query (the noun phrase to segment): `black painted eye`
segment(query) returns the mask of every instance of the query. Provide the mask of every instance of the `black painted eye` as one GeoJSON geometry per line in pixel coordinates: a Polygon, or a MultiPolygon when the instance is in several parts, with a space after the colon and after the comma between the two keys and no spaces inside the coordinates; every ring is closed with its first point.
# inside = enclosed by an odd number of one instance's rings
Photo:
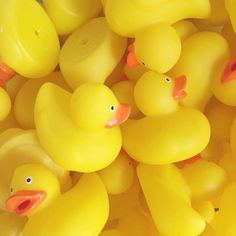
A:
{"type": "Polygon", "coordinates": [[[112,112],[116,111],[115,110],[115,106],[113,105],[111,105],[110,110],[112,112]]]}
{"type": "Polygon", "coordinates": [[[145,66],[145,63],[142,61],[139,62],[144,66],[145,66]]]}
{"type": "Polygon", "coordinates": [[[13,188],[10,188],[10,192],[13,192],[13,188]]]}
{"type": "Polygon", "coordinates": [[[167,77],[165,77],[165,81],[168,83],[171,83],[172,82],[171,78],[167,77]]]}
{"type": "Polygon", "coordinates": [[[26,180],[26,184],[31,184],[32,182],[32,177],[27,177],[26,180]]]}

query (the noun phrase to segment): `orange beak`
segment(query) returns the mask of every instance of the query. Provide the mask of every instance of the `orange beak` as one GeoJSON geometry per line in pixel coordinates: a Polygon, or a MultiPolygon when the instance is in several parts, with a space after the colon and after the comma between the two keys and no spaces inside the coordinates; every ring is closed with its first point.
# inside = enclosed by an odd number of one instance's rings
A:
{"type": "Polygon", "coordinates": [[[106,126],[107,128],[111,128],[115,126],[119,125],[125,122],[128,118],[131,112],[131,108],[130,105],[124,104],[120,104],[119,110],[118,111],[113,119],[108,122],[106,126]]]}
{"type": "Polygon", "coordinates": [[[182,77],[178,77],[175,81],[175,83],[173,91],[173,98],[176,100],[180,100],[184,98],[187,94],[184,89],[185,89],[187,81],[187,80],[186,76],[180,76],[182,77]]]}
{"type": "Polygon", "coordinates": [[[230,61],[226,66],[221,78],[221,83],[224,84],[236,79],[236,59],[234,59],[230,61]]]}
{"type": "Polygon", "coordinates": [[[135,48],[134,44],[131,44],[128,48],[129,54],[128,52],[127,61],[127,65],[132,68],[138,66],[139,64],[138,60],[135,53],[135,48]]]}
{"type": "Polygon", "coordinates": [[[6,81],[10,80],[16,73],[14,73],[16,72],[4,64],[2,63],[0,63],[0,87],[6,88],[5,87],[5,85],[6,81]]]}
{"type": "Polygon", "coordinates": [[[46,196],[46,193],[42,191],[30,191],[26,190],[28,191],[19,191],[17,192],[13,195],[8,198],[6,202],[6,209],[10,211],[15,213],[20,216],[24,216],[28,214],[29,212],[35,208],[43,201],[46,196]]]}

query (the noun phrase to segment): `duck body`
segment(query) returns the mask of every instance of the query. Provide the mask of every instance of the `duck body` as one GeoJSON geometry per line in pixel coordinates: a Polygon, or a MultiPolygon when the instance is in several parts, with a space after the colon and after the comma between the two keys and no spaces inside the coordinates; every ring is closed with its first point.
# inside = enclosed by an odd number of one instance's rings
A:
{"type": "Polygon", "coordinates": [[[200,111],[181,107],[179,110],[173,113],[156,117],[147,117],[137,120],[129,120],[124,124],[122,125],[123,145],[124,148],[129,155],[136,160],[148,164],[165,164],[175,162],[186,159],[199,153],[207,145],[210,135],[210,131],[209,124],[205,116],[200,111]]]}
{"type": "Polygon", "coordinates": [[[85,236],[95,236],[99,234],[105,224],[108,216],[108,207],[109,209],[108,197],[104,186],[97,174],[85,174],[78,182],[73,189],[62,195],[61,195],[47,208],[29,218],[29,220],[24,229],[23,236],[53,236],[51,235],[63,236],[67,235],[74,236],[82,235],[85,236]],[[54,227],[59,226],[61,227],[54,227]]]}
{"type": "MultiPolygon", "coordinates": [[[[70,111],[70,105],[72,94],[64,90],[59,87],[49,83],[47,83],[41,87],[36,100],[35,119],[37,132],[41,144],[50,155],[54,161],[68,170],[72,170],[82,172],[89,172],[101,169],[110,164],[116,157],[120,150],[122,141],[119,127],[109,128],[105,128],[105,126],[97,130],[90,130],[81,128],[76,125],[71,118],[70,111]]],[[[95,117],[98,114],[94,114],[95,117]]]]}
{"type": "Polygon", "coordinates": [[[112,30],[121,35],[126,36],[133,36],[135,32],[137,32],[146,27],[154,23],[158,23],[162,22],[165,23],[172,24],[180,20],[187,18],[207,18],[210,13],[210,3],[206,0],[202,0],[198,1],[194,0],[183,1],[179,0],[169,1],[170,0],[162,1],[163,0],[156,1],[134,0],[126,1],[128,0],[107,0],[104,7],[106,17],[110,26],[112,30]]]}

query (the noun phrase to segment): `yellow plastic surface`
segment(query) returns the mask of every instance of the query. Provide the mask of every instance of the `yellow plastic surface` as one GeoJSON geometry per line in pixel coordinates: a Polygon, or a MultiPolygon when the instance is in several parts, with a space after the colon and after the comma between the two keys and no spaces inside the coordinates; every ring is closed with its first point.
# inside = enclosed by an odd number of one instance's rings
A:
{"type": "Polygon", "coordinates": [[[188,79],[186,89],[188,96],[180,103],[185,106],[194,108],[203,109],[209,100],[212,95],[212,79],[220,80],[225,65],[228,61],[230,57],[230,54],[227,42],[222,36],[213,32],[201,32],[195,34],[183,42],[182,51],[180,59],[171,71],[170,74],[173,78],[181,75],[185,75],[188,79]]]}
{"type": "Polygon", "coordinates": [[[119,230],[113,229],[109,229],[111,230],[107,230],[103,231],[100,235],[99,233],[99,236],[123,236],[123,235],[119,230]]]}
{"type": "Polygon", "coordinates": [[[66,35],[71,33],[78,27],[79,27],[85,23],[90,19],[95,17],[99,14],[102,9],[102,5],[100,0],[81,0],[77,1],[65,0],[43,0],[43,5],[45,8],[49,16],[54,24],[58,34],[61,35],[66,35]]]}
{"type": "Polygon", "coordinates": [[[12,104],[11,105],[11,100],[6,90],[1,87],[0,88],[0,122],[4,120],[9,114],[11,110],[12,104]]]}
{"type": "Polygon", "coordinates": [[[158,24],[147,27],[139,32],[135,33],[135,41],[134,43],[135,51],[138,61],[147,67],[148,69],[156,71],[160,73],[165,73],[171,69],[175,65],[178,60],[180,56],[181,50],[181,42],[179,37],[175,29],[171,26],[163,23],[158,24]]]}
{"type": "Polygon", "coordinates": [[[0,5],[1,10],[0,17],[0,27],[2,32],[0,35],[0,49],[1,59],[10,67],[23,76],[33,78],[43,77],[53,71],[58,62],[59,54],[59,40],[53,25],[46,13],[36,0],[11,0],[7,1],[1,0],[0,5]]]}
{"type": "Polygon", "coordinates": [[[50,83],[46,83],[41,87],[37,96],[35,108],[35,120],[37,133],[41,144],[50,155],[54,161],[66,169],[82,172],[87,172],[96,171],[109,165],[117,156],[121,147],[121,135],[119,127],[107,128],[105,126],[116,114],[119,108],[119,103],[111,91],[106,86],[101,84],[89,83],[82,85],[72,94],[55,85],[50,83]],[[111,106],[114,106],[115,112],[110,110],[111,106]]]}
{"type": "Polygon", "coordinates": [[[61,71],[65,79],[72,89],[76,89],[80,85],[85,82],[95,82],[104,83],[107,78],[119,62],[123,55],[126,49],[126,39],[119,36],[112,31],[108,26],[105,18],[103,17],[93,19],[86,24],[79,28],[74,32],[70,36],[66,41],[62,48],[60,55],[60,65],[61,71]]]}
{"type": "Polygon", "coordinates": [[[225,23],[223,30],[222,29],[222,34],[228,42],[230,49],[232,57],[235,58],[236,56],[236,45],[235,43],[236,39],[236,35],[232,27],[231,23],[227,23],[226,25],[225,23]]]}
{"type": "Polygon", "coordinates": [[[125,0],[107,0],[104,8],[106,17],[111,28],[117,33],[124,36],[133,36],[137,32],[142,29],[152,24],[161,22],[165,23],[172,24],[180,20],[187,18],[207,18],[210,13],[210,4],[208,0],[190,0],[186,1],[178,0],[159,0],[157,1],[153,0],[149,1],[143,0],[133,0],[129,1],[125,0]]]}
{"type": "Polygon", "coordinates": [[[51,159],[39,145],[35,132],[34,130],[28,131],[24,131],[20,129],[9,129],[0,134],[0,208],[5,209],[4,205],[6,199],[9,194],[10,190],[10,182],[14,172],[16,168],[24,164],[29,163],[34,163],[41,164],[45,166],[51,170],[58,178],[61,184],[62,191],[64,191],[70,188],[71,184],[69,173],[54,163],[51,159]]]}
{"type": "Polygon", "coordinates": [[[34,107],[37,94],[40,88],[44,83],[49,82],[56,84],[61,87],[67,90],[67,91],[71,91],[70,89],[64,80],[60,72],[54,72],[49,75],[43,78],[40,78],[36,80],[30,80],[26,82],[25,83],[19,90],[16,96],[14,104],[14,111],[17,121],[23,129],[31,129],[35,128],[34,115],[34,107]]]}
{"type": "Polygon", "coordinates": [[[134,179],[134,168],[130,159],[128,159],[127,155],[120,153],[112,164],[105,168],[99,171],[98,173],[102,180],[109,194],[120,194],[126,191],[132,186],[134,179]]]}
{"type": "Polygon", "coordinates": [[[214,218],[215,217],[215,213],[214,204],[213,206],[212,202],[208,201],[199,201],[197,202],[193,202],[193,208],[200,213],[200,215],[204,218],[206,222],[210,224],[214,218]]]}
{"type": "Polygon", "coordinates": [[[235,0],[225,0],[225,6],[230,18],[235,34],[236,32],[236,18],[235,14],[236,10],[236,4],[235,0]]]}
{"type": "Polygon", "coordinates": [[[126,64],[124,67],[124,71],[125,75],[129,78],[128,79],[134,82],[137,82],[142,75],[149,70],[144,66],[142,65],[138,65],[137,67],[131,68],[126,64]]]}
{"type": "Polygon", "coordinates": [[[173,165],[151,166],[140,164],[137,169],[138,176],[152,216],[157,228],[161,235],[171,236],[175,235],[188,236],[195,236],[199,234],[204,230],[205,226],[205,222],[203,218],[191,207],[190,198],[187,185],[184,180],[179,170],[173,165]]]}
{"type": "Polygon", "coordinates": [[[70,235],[72,236],[81,235],[87,236],[98,235],[104,226],[107,219],[109,206],[107,193],[103,184],[98,175],[94,173],[90,174],[86,174],[82,176],[77,184],[69,191],[61,195],[56,191],[57,186],[56,183],[56,177],[44,167],[36,165],[25,165],[18,168],[15,173],[12,182],[12,188],[19,190],[42,190],[48,194],[39,207],[34,209],[34,214],[29,215],[29,220],[24,228],[23,235],[27,236],[38,235],[50,236],[53,235],[61,236],[70,235]],[[31,175],[33,182],[30,184],[26,184],[24,178],[31,175]],[[47,205],[49,207],[42,208],[47,205]]]}

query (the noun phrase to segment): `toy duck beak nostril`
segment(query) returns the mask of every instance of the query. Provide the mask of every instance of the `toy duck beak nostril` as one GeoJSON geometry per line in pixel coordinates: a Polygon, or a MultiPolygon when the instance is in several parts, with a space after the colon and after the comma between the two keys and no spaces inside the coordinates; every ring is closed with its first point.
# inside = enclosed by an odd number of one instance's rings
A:
{"type": "Polygon", "coordinates": [[[184,98],[187,94],[185,90],[184,90],[186,86],[187,82],[187,80],[186,76],[181,76],[177,78],[176,78],[173,91],[173,98],[176,100],[180,100],[184,98]]]}
{"type": "Polygon", "coordinates": [[[128,118],[131,112],[131,109],[130,105],[126,104],[120,104],[119,110],[118,111],[113,119],[108,122],[106,126],[107,128],[111,128],[115,126],[119,125],[125,122],[128,118]]]}
{"type": "Polygon", "coordinates": [[[236,80],[236,59],[234,59],[230,61],[226,66],[221,78],[221,83],[224,84],[229,82],[233,80],[236,80]]]}
{"type": "Polygon", "coordinates": [[[138,66],[139,64],[137,57],[135,53],[135,49],[134,44],[131,44],[128,48],[129,54],[128,52],[127,61],[127,65],[132,68],[138,66]]]}

